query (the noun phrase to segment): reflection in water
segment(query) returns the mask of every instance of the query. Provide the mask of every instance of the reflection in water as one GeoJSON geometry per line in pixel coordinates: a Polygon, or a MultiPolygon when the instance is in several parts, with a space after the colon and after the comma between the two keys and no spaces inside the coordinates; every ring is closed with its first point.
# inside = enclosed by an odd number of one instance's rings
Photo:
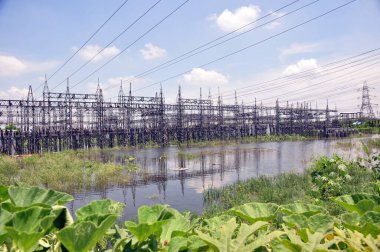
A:
{"type": "Polygon", "coordinates": [[[108,198],[125,203],[126,207],[121,218],[126,219],[135,217],[138,206],[159,203],[168,204],[180,211],[189,210],[200,213],[203,206],[202,192],[211,187],[216,188],[249,178],[264,175],[273,175],[285,172],[302,172],[315,156],[326,155],[332,156],[333,152],[352,158],[357,154],[354,149],[344,150],[336,148],[336,141],[317,140],[315,141],[241,144],[241,145],[194,148],[180,149],[173,147],[124,151],[116,151],[94,157],[105,162],[113,162],[126,165],[126,157],[134,156],[139,170],[132,176],[132,180],[127,186],[123,185],[112,184],[104,188],[97,188],[90,192],[74,194],[76,200],[67,207],[73,212],[78,208],[96,199],[103,199],[108,198]],[[178,168],[186,168],[186,170],[178,170],[178,168]],[[184,152],[190,155],[182,155],[184,152]]]}

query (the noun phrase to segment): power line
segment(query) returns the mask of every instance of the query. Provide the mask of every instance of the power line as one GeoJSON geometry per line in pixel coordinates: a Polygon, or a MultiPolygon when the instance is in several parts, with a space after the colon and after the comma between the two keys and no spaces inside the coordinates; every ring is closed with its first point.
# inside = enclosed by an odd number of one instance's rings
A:
{"type": "MultiPolygon", "coordinates": [[[[118,39],[133,26],[151,11],[155,6],[159,4],[162,0],[159,0],[156,2],[150,7],[142,14],[129,25],[120,33],[105,46],[90,59],[83,64],[66,78],[70,78],[80,71],[82,69],[91,62],[99,55],[109,46],[113,43],[118,39]]],[[[62,84],[67,80],[65,79],[53,88],[54,89],[61,85],[62,84]]]]}
{"type": "MultiPolygon", "coordinates": [[[[347,77],[347,73],[340,75],[336,77],[324,81],[314,84],[313,84],[307,87],[308,88],[314,87],[332,81],[343,77],[347,77]]],[[[297,94],[301,93],[299,91],[303,92],[306,90],[299,90],[298,92],[292,91],[288,91],[290,92],[283,93],[279,96],[274,96],[263,99],[261,100],[267,100],[282,97],[285,95],[293,94],[297,94]]],[[[378,61],[368,66],[363,67],[356,70],[350,71],[349,75],[350,74],[351,75],[354,73],[364,70],[369,67],[380,63],[380,61],[378,61]]]]}
{"type": "MultiPolygon", "coordinates": [[[[363,59],[352,61],[348,63],[334,67],[330,69],[326,69],[318,72],[319,76],[321,73],[325,73],[324,74],[323,77],[349,69],[358,66],[371,62],[375,60],[378,60],[380,53],[378,54],[367,57],[363,59]],[[335,69],[339,69],[338,70],[331,72],[327,72],[335,69]],[[362,62],[361,61],[368,59],[368,58],[373,58],[366,61],[362,62]],[[348,67],[341,69],[338,68],[346,67],[344,66],[348,66],[348,67]],[[351,65],[355,63],[359,63],[355,65],[351,65]]],[[[245,95],[249,95],[255,93],[260,93],[268,91],[275,89],[281,88],[288,85],[290,81],[293,85],[295,80],[303,79],[309,77],[315,77],[315,70],[317,69],[311,69],[312,73],[308,75],[303,75],[299,76],[296,78],[286,78],[286,75],[285,77],[286,81],[280,82],[272,86],[268,87],[264,89],[260,89],[260,85],[250,87],[255,90],[254,91],[246,90],[244,91],[245,95]]],[[[224,94],[226,93],[222,93],[223,97],[234,97],[234,93],[227,95],[224,94]]],[[[267,81],[266,84],[271,83],[271,81],[267,81]]]]}
{"type": "MultiPolygon", "coordinates": [[[[319,93],[312,93],[312,97],[316,97],[319,96],[318,100],[324,97],[325,97],[329,98],[341,93],[337,92],[333,93],[335,91],[342,91],[342,93],[345,93],[349,91],[354,91],[358,89],[358,83],[354,83],[349,85],[345,84],[344,86],[340,86],[333,89],[327,91],[323,91],[319,93]],[[347,89],[350,88],[352,89],[347,89]]],[[[300,97],[298,96],[297,98],[287,99],[287,101],[291,101],[302,100],[306,98],[310,98],[310,94],[300,97]]],[[[368,76],[364,76],[361,78],[359,79],[373,80],[377,80],[380,76],[380,75],[376,73],[376,75],[371,78],[368,78],[368,76]]],[[[313,101],[318,99],[314,99],[312,100],[305,100],[308,101],[313,101]]],[[[351,78],[351,76],[348,77],[351,78]]]]}
{"type": "MultiPolygon", "coordinates": [[[[201,68],[209,65],[229,57],[244,51],[258,45],[277,37],[288,32],[296,29],[300,27],[318,19],[329,14],[357,1],[358,0],[352,0],[348,2],[321,14],[315,17],[301,23],[285,30],[281,32],[266,38],[255,43],[249,45],[233,52],[208,62],[202,65],[198,66],[198,68],[201,68]]],[[[167,78],[163,80],[159,81],[138,89],[134,90],[136,92],[158,84],[162,83],[180,76],[185,74],[191,72],[191,69],[167,78]]]]}
{"type": "Polygon", "coordinates": [[[144,37],[153,30],[157,27],[168,18],[176,12],[187,3],[191,0],[187,0],[173,10],[167,15],[157,23],[140,36],[130,44],[117,54],[101,66],[96,69],[96,70],[92,72],[84,78],[71,87],[72,88],[76,87],[78,85],[84,81],[103,68],[107,65],[124,52],[137,42],[144,37]]]}
{"type": "MultiPolygon", "coordinates": [[[[105,22],[88,38],[74,53],[74,54],[69,57],[49,78],[46,79],[47,82],[49,80],[65,66],[78,52],[96,35],[105,25],[129,0],[125,0],[112,14],[113,15],[109,16],[105,22]]],[[[36,88],[37,91],[43,84],[44,86],[44,83],[42,83],[36,88]]]]}
{"type": "MultiPolygon", "coordinates": [[[[346,72],[345,74],[326,80],[320,82],[315,84],[313,84],[305,88],[301,89],[300,89],[297,91],[291,91],[284,93],[283,93],[280,95],[276,95],[261,99],[262,101],[267,100],[279,98],[284,96],[287,95],[291,94],[291,95],[303,93],[309,89],[313,87],[318,86],[322,84],[327,83],[334,80],[344,77],[346,77],[348,76],[346,72]]],[[[370,67],[380,63],[380,61],[375,62],[375,63],[353,71],[350,71],[349,74],[350,75],[359,71],[366,70],[370,67]]],[[[245,94],[240,96],[240,97],[250,95],[252,95],[252,91],[251,93],[245,93],[245,94]]],[[[261,90],[257,92],[254,93],[260,93],[268,90],[261,90]]],[[[352,68],[350,67],[347,68],[342,70],[346,70],[352,68]]],[[[360,64],[359,64],[355,66],[362,65],[360,64]]],[[[229,99],[234,99],[232,98],[231,98],[229,99]]]]}
{"type": "MultiPolygon", "coordinates": [[[[153,73],[171,66],[194,56],[218,46],[243,35],[254,30],[267,25],[280,19],[284,17],[294,13],[315,3],[321,0],[316,0],[314,1],[287,13],[284,14],[270,21],[243,32],[237,35],[222,41],[216,44],[206,47],[207,46],[224,38],[230,35],[250,26],[254,24],[263,19],[272,15],[272,13],[266,15],[254,21],[240,27],[234,30],[219,37],[197,47],[185,53],[165,62],[134,76],[136,78],[140,78],[149,75],[153,73]],[[199,49],[203,49],[199,51],[199,49]],[[183,57],[187,55],[187,57],[183,57]]],[[[274,13],[282,10],[294,4],[300,0],[298,0],[290,3],[275,10],[274,13]]],[[[112,87],[108,87],[106,90],[116,87],[116,86],[112,87]]],[[[126,82],[130,81],[132,79],[127,79],[126,82]]]]}
{"type": "MultiPolygon", "coordinates": [[[[279,82],[282,83],[287,83],[287,82],[306,78],[315,76],[315,73],[316,69],[311,69],[303,71],[302,72],[289,75],[280,77],[267,81],[256,83],[254,87],[253,84],[242,87],[241,88],[233,89],[228,90],[222,93],[224,97],[227,93],[234,93],[235,91],[242,90],[246,90],[243,92],[245,92],[250,89],[255,88],[255,89],[262,86],[281,80],[285,79],[285,82],[279,82]]],[[[340,65],[330,68],[325,68],[331,66],[332,66],[345,61],[355,58],[380,50],[380,48],[378,48],[356,55],[333,62],[318,67],[318,69],[325,69],[323,70],[318,70],[319,73],[329,71],[359,62],[369,58],[375,57],[380,55],[380,53],[374,54],[361,59],[356,60],[340,65]]]]}
{"type": "MultiPolygon", "coordinates": [[[[223,35],[213,40],[199,46],[185,53],[152,68],[140,74],[136,75],[137,78],[145,76],[163,69],[196,55],[226,42],[230,40],[238,37],[251,31],[266,25],[284,17],[293,13],[299,10],[317,2],[321,0],[316,0],[295,10],[282,15],[270,21],[248,30],[241,33],[233,37],[216,44],[212,46],[206,48],[196,53],[190,54],[224,38],[254,24],[261,20],[266,18],[272,15],[272,12],[254,21],[242,26],[241,27],[223,35]],[[181,57],[188,55],[188,57],[183,58],[181,57]]],[[[274,11],[274,13],[278,12],[294,4],[300,0],[296,0],[274,11]]]]}

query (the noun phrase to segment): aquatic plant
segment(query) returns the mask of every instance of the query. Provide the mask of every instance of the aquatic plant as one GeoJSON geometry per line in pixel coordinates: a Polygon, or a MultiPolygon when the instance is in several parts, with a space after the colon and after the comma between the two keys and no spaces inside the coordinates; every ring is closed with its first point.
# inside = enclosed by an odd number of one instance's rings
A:
{"type": "Polygon", "coordinates": [[[99,157],[93,158],[98,154],[90,153],[83,151],[66,151],[59,153],[47,153],[40,155],[36,155],[25,157],[18,157],[0,156],[0,184],[9,185],[20,183],[54,189],[70,193],[88,190],[94,187],[99,188],[112,184],[127,184],[130,180],[130,172],[134,172],[139,169],[135,164],[129,163],[125,166],[107,161],[99,159],[99,157]]]}
{"type": "Polygon", "coordinates": [[[360,194],[344,195],[333,199],[332,203],[344,207],[344,212],[338,216],[330,216],[327,210],[318,205],[302,203],[293,203],[282,205],[271,203],[257,203],[253,202],[237,206],[211,218],[197,217],[187,212],[181,213],[165,204],[139,207],[136,221],[126,221],[122,227],[114,223],[125,205],[109,200],[94,201],[76,211],[75,222],[64,204],[74,199],[70,195],[50,190],[34,187],[13,186],[9,187],[1,186],[0,191],[0,251],[67,251],[71,252],[100,251],[294,251],[322,251],[333,250],[356,251],[378,251],[380,247],[380,195],[360,194]]]}
{"type": "Polygon", "coordinates": [[[239,205],[250,202],[270,202],[278,204],[287,204],[296,201],[319,204],[326,208],[330,214],[339,215],[342,211],[340,207],[327,200],[330,196],[337,196],[347,194],[364,192],[369,193],[376,193],[380,190],[376,183],[377,179],[370,170],[360,165],[359,160],[346,161],[337,155],[331,158],[325,157],[320,157],[313,161],[311,168],[304,173],[300,174],[279,174],[275,176],[263,176],[256,178],[252,178],[229,185],[218,189],[214,188],[210,188],[204,191],[203,195],[205,208],[204,211],[205,216],[213,216],[230,208],[239,205]]]}

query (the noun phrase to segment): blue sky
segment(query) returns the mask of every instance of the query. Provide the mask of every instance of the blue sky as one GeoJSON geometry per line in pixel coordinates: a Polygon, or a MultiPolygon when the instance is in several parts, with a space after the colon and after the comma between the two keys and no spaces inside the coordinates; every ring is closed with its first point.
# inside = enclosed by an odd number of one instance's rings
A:
{"type": "MultiPolygon", "coordinates": [[[[369,63],[333,73],[324,68],[325,64],[380,47],[380,0],[358,0],[332,13],[298,28],[275,37],[232,56],[203,67],[199,67],[206,63],[252,44],[256,43],[348,2],[350,0],[321,0],[296,12],[265,25],[260,25],[314,1],[310,0],[300,0],[278,12],[272,12],[294,1],[288,0],[269,1],[221,0],[191,0],[156,28],[99,71],[83,82],[77,83],[125,48],[184,1],[162,0],[141,20],[84,67],[70,78],[71,91],[81,93],[95,93],[98,77],[107,99],[116,100],[120,79],[124,80],[126,92],[127,82],[132,81],[132,89],[136,95],[153,96],[159,89],[159,84],[143,89],[142,88],[177,75],[177,77],[161,82],[167,102],[174,102],[179,84],[185,97],[197,97],[201,87],[205,97],[210,89],[213,99],[218,95],[218,87],[226,103],[233,102],[233,90],[237,89],[238,100],[250,105],[255,99],[271,106],[277,97],[282,102],[306,101],[324,107],[328,98],[330,104],[342,111],[357,111],[360,102],[358,90],[365,79],[372,88],[371,93],[374,104],[380,95],[380,65],[374,56],[369,63]],[[235,33],[242,36],[152,74],[139,78],[135,76],[268,14],[272,14],[248,27],[255,29],[242,35],[243,29],[235,33]],[[306,70],[313,72],[311,76],[294,80],[290,76],[306,70]],[[288,81],[282,85],[280,81],[261,83],[276,78],[289,76],[288,81]]],[[[125,0],[102,0],[60,1],[36,0],[0,0],[0,99],[24,98],[28,85],[32,85],[36,97],[41,96],[42,88],[37,89],[43,81],[45,73],[49,78],[125,0]]],[[[49,80],[49,87],[55,91],[64,91],[66,87],[64,80],[105,46],[124,29],[158,0],[129,0],[68,64],[49,80]]]]}

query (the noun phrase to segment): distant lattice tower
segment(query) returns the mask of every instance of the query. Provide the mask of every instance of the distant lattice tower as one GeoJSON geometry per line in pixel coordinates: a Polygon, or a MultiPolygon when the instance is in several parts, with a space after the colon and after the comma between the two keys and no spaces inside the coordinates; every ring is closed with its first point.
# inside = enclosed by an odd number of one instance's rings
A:
{"type": "Polygon", "coordinates": [[[369,89],[367,82],[366,81],[363,83],[362,94],[362,102],[360,111],[363,115],[364,116],[370,118],[375,118],[375,115],[373,111],[370,98],[369,89]]]}

